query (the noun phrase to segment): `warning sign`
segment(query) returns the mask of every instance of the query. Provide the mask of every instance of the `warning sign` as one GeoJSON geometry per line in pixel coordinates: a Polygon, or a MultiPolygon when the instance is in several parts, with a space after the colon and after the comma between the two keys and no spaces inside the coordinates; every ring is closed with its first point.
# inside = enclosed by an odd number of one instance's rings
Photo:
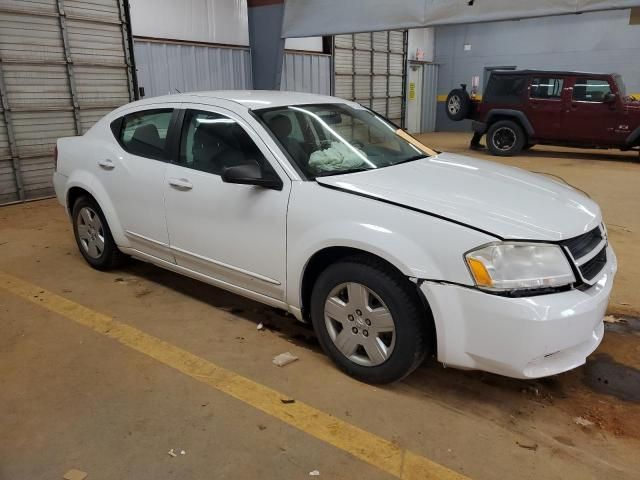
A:
{"type": "Polygon", "coordinates": [[[409,100],[415,100],[416,93],[415,90],[415,82],[409,82],[409,91],[408,96],[409,100]]]}

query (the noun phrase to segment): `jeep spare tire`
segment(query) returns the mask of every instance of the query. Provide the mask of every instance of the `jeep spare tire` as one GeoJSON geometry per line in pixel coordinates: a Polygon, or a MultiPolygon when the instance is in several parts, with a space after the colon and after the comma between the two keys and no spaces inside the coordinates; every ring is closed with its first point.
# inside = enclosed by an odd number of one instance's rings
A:
{"type": "Polygon", "coordinates": [[[449,119],[456,121],[460,121],[468,117],[471,107],[471,100],[466,89],[454,89],[448,94],[446,102],[446,112],[449,119]]]}

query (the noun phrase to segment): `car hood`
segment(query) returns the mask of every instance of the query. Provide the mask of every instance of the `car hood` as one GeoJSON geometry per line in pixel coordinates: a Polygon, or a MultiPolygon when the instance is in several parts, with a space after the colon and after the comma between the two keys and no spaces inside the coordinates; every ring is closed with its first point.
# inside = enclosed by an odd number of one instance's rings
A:
{"type": "Polygon", "coordinates": [[[450,153],[442,153],[436,156],[383,168],[361,172],[316,178],[317,182],[323,185],[405,206],[486,231],[503,238],[556,241],[576,236],[595,228],[601,221],[601,214],[598,205],[581,192],[552,177],[490,162],[450,153]]]}

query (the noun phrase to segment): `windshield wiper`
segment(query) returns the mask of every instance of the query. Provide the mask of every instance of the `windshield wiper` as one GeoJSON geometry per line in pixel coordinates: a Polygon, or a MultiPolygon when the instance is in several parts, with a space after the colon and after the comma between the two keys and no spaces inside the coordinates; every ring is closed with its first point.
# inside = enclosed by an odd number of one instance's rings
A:
{"type": "Polygon", "coordinates": [[[400,161],[393,164],[394,165],[396,165],[409,162],[418,160],[426,158],[428,158],[428,155],[420,154],[422,155],[416,155],[400,161]]]}
{"type": "Polygon", "coordinates": [[[373,170],[376,168],[367,168],[359,167],[357,168],[347,169],[343,170],[339,170],[323,172],[316,174],[315,177],[321,177],[339,175],[345,174],[354,173],[365,171],[373,170]]]}

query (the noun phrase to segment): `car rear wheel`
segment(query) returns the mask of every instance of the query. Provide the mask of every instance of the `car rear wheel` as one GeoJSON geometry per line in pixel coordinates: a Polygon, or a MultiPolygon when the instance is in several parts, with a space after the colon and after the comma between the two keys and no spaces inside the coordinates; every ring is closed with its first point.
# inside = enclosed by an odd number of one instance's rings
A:
{"type": "Polygon", "coordinates": [[[515,155],[521,152],[526,143],[526,137],[523,130],[516,122],[509,120],[502,120],[491,125],[487,133],[487,144],[488,148],[493,155],[502,156],[510,156],[515,155]]]}
{"type": "Polygon", "coordinates": [[[81,254],[90,266],[99,270],[109,270],[122,264],[127,257],[118,249],[112,236],[102,210],[92,198],[86,196],[78,198],[73,207],[72,216],[75,239],[81,254]]]}
{"type": "Polygon", "coordinates": [[[446,102],[446,111],[448,118],[454,121],[460,121],[466,118],[469,113],[471,106],[471,100],[466,90],[462,89],[454,89],[448,94],[446,102]]]}
{"type": "Polygon", "coordinates": [[[400,380],[417,368],[428,352],[429,336],[425,321],[425,312],[414,285],[401,275],[381,262],[362,257],[354,257],[328,267],[319,277],[314,286],[311,301],[311,316],[313,325],[324,351],[342,371],[357,379],[368,383],[383,384],[400,380]]]}

